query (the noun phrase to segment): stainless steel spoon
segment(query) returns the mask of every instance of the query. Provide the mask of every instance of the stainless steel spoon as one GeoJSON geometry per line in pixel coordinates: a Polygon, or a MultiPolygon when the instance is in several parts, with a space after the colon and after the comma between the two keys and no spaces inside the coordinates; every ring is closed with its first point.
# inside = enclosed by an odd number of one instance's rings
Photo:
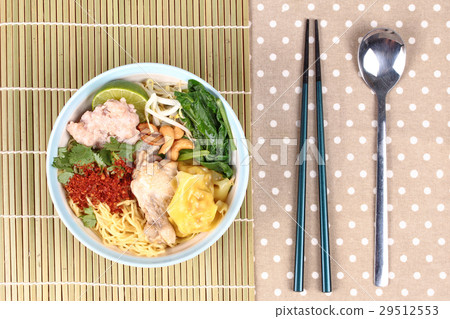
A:
{"type": "Polygon", "coordinates": [[[358,62],[361,75],[365,82],[377,96],[378,104],[377,153],[377,183],[375,223],[375,250],[374,281],[376,286],[384,287],[388,285],[388,232],[387,199],[386,160],[386,95],[395,85],[399,80],[404,70],[406,58],[406,52],[404,43],[400,36],[391,29],[382,28],[378,28],[371,31],[364,36],[359,47],[358,58],[358,62]]]}

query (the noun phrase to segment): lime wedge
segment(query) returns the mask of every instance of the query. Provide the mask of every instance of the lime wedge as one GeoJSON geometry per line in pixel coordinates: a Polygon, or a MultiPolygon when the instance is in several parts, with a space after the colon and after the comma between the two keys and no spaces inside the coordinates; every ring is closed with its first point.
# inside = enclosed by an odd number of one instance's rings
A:
{"type": "Polygon", "coordinates": [[[92,107],[95,108],[96,106],[104,104],[107,100],[111,99],[120,100],[121,98],[125,98],[128,104],[132,104],[135,108],[139,116],[140,122],[145,121],[145,115],[144,111],[145,105],[149,97],[147,93],[139,84],[132,82],[124,80],[116,80],[109,82],[99,89],[93,99],[92,103],[92,107]]]}

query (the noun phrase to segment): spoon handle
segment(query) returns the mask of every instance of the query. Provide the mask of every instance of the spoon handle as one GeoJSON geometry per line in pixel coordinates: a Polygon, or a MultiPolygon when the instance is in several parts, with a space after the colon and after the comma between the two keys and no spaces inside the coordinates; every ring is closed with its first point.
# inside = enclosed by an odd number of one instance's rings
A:
{"type": "Polygon", "coordinates": [[[375,226],[375,269],[374,284],[380,287],[384,287],[388,285],[388,226],[387,203],[387,183],[386,172],[387,168],[386,161],[386,94],[377,94],[378,106],[377,148],[377,182],[376,203],[375,226]]]}

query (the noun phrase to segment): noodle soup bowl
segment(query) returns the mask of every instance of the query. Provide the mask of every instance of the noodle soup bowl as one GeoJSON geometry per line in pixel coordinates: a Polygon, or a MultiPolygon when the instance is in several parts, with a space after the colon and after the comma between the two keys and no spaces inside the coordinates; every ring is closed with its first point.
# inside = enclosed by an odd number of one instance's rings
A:
{"type": "Polygon", "coordinates": [[[126,65],[109,70],[92,79],[80,88],[68,101],[60,113],[54,125],[50,136],[47,153],[47,180],[50,193],[55,207],[61,219],[73,235],[83,244],[96,253],[114,262],[139,267],[161,267],[176,264],[195,257],[210,247],[224,234],[234,221],[242,205],[246,191],[249,177],[249,159],[246,140],[243,130],[237,117],[228,103],[211,85],[195,75],[182,69],[167,65],[152,63],[138,63],[126,65]],[[113,80],[122,79],[133,81],[143,81],[149,78],[162,82],[187,82],[190,78],[198,81],[215,96],[220,98],[225,107],[235,141],[236,149],[232,154],[233,161],[232,166],[235,173],[235,182],[228,196],[229,209],[215,228],[208,232],[201,233],[192,238],[165,250],[165,252],[155,257],[142,257],[131,254],[112,246],[105,245],[100,237],[90,229],[84,226],[80,219],[70,209],[64,188],[57,180],[58,170],[52,166],[53,159],[58,155],[58,147],[66,146],[70,136],[66,130],[67,124],[71,121],[78,121],[84,112],[91,109],[92,99],[100,87],[113,80]]]}

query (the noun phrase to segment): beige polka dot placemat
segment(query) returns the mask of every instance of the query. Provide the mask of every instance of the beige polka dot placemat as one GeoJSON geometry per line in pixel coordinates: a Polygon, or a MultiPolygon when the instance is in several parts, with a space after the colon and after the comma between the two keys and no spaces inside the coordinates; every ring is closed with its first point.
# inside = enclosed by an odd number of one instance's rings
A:
{"type": "MultiPolygon", "coordinates": [[[[255,217],[255,239],[257,300],[444,300],[450,298],[449,174],[450,129],[449,102],[449,23],[450,2],[442,0],[378,1],[269,1],[255,0],[251,2],[252,44],[253,141],[260,157],[254,156],[253,177],[255,217]],[[322,63],[326,149],[328,154],[327,171],[329,193],[328,197],[331,245],[333,292],[328,296],[321,292],[319,237],[317,163],[313,157],[308,163],[305,263],[305,292],[297,293],[292,292],[294,255],[297,169],[295,165],[300,114],[300,76],[303,59],[304,24],[306,18],[320,18],[321,51],[325,54],[322,63]],[[388,151],[388,177],[390,284],[384,289],[373,286],[374,209],[375,205],[376,99],[359,76],[356,58],[359,38],[378,25],[393,28],[403,37],[407,48],[407,60],[405,74],[387,99],[388,151]]],[[[311,143],[316,143],[314,77],[310,77],[309,134],[311,143]]]]}

